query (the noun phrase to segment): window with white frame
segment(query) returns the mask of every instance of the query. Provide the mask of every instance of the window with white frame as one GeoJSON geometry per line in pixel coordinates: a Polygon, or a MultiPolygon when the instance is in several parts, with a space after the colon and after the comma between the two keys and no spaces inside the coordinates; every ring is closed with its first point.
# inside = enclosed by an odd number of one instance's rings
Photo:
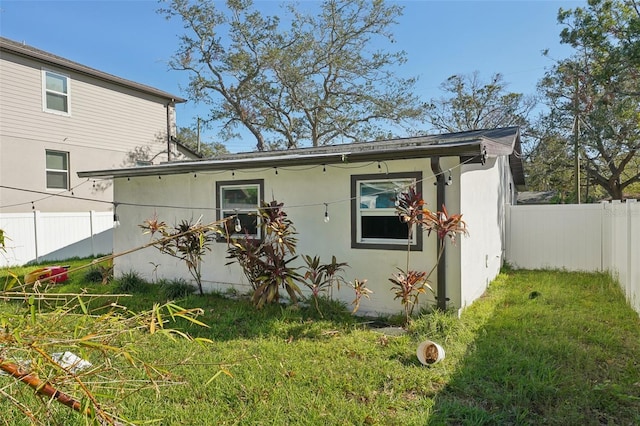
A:
{"type": "Polygon", "coordinates": [[[65,190],[69,189],[69,154],[66,152],[46,150],[46,188],[56,190],[65,190]]]}
{"type": "Polygon", "coordinates": [[[353,248],[384,249],[392,249],[405,250],[410,241],[412,250],[422,250],[422,232],[416,232],[415,226],[411,233],[411,240],[409,241],[409,229],[406,223],[401,221],[396,211],[396,202],[398,195],[407,190],[414,185],[419,193],[422,189],[421,184],[422,177],[420,172],[411,172],[407,173],[400,173],[364,175],[355,175],[351,177],[351,212],[352,224],[351,235],[353,248]]]}
{"type": "Polygon", "coordinates": [[[263,189],[264,185],[263,180],[249,180],[245,181],[216,182],[216,191],[218,203],[217,216],[218,220],[234,216],[237,218],[228,224],[227,228],[232,235],[239,236],[249,235],[255,238],[261,238],[258,222],[257,212],[263,197],[263,189]]]}
{"type": "Polygon", "coordinates": [[[43,88],[43,111],[66,115],[70,114],[69,100],[70,88],[70,80],[68,76],[50,71],[46,70],[42,70],[43,88]]]}

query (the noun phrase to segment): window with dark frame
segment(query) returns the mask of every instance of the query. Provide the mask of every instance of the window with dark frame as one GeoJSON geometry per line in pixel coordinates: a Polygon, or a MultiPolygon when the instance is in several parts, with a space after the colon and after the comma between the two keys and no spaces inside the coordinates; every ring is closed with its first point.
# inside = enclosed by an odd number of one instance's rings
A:
{"type": "MultiPolygon", "coordinates": [[[[411,186],[415,186],[418,191],[422,191],[422,174],[418,172],[410,172],[406,173],[400,173],[361,175],[351,176],[351,226],[352,248],[406,250],[409,236],[409,230],[406,224],[400,220],[396,211],[396,201],[399,194],[408,190],[411,186]]],[[[411,239],[411,250],[422,250],[422,233],[413,228],[411,239]]]]}
{"type": "Polygon", "coordinates": [[[46,150],[46,189],[65,190],[69,189],[69,154],[66,152],[46,150]]]}
{"type": "Polygon", "coordinates": [[[69,77],[65,75],[57,73],[51,71],[43,70],[43,111],[66,115],[70,115],[69,100],[69,77]]]}
{"type": "Polygon", "coordinates": [[[260,231],[257,220],[258,209],[263,198],[264,186],[263,180],[248,180],[244,181],[216,182],[216,194],[218,206],[216,216],[218,220],[235,216],[237,218],[228,223],[227,229],[233,236],[238,237],[247,235],[257,239],[261,238],[260,231]]]}

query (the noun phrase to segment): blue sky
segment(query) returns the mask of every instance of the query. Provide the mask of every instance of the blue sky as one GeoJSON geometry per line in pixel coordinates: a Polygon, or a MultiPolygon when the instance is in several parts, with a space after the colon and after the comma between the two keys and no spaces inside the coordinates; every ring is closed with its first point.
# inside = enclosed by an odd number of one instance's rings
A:
{"type": "MultiPolygon", "coordinates": [[[[553,62],[540,52],[547,48],[551,57],[560,59],[571,55],[571,49],[559,43],[560,26],[556,19],[558,9],[584,6],[586,2],[575,0],[551,0],[457,1],[407,0],[397,2],[405,7],[404,14],[392,30],[397,41],[396,47],[407,52],[408,62],[397,72],[403,76],[418,76],[417,94],[425,100],[441,96],[438,88],[441,82],[453,74],[469,74],[477,70],[485,80],[494,72],[502,73],[511,91],[529,94],[534,94],[536,84],[553,62]]],[[[159,3],[151,0],[112,1],[108,0],[60,1],[1,0],[0,5],[0,34],[4,36],[100,70],[184,97],[188,78],[186,73],[168,70],[167,62],[176,50],[179,36],[183,30],[180,22],[167,20],[156,12],[159,3]]],[[[206,108],[189,102],[177,107],[178,126],[191,126],[198,115],[206,116],[206,108]]],[[[247,151],[253,148],[255,141],[248,139],[225,143],[231,152],[247,151]]],[[[256,0],[258,7],[267,11],[277,12],[280,1],[256,0]]],[[[203,141],[214,141],[216,130],[204,132],[203,141]]],[[[313,6],[314,0],[302,2],[313,6]]]]}

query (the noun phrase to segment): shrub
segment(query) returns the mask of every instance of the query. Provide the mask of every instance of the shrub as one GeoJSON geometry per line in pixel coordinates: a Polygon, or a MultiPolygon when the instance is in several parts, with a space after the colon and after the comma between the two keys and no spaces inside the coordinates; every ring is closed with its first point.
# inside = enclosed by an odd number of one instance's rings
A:
{"type": "Polygon", "coordinates": [[[406,223],[408,227],[408,236],[406,264],[404,269],[398,268],[399,272],[389,279],[395,292],[395,299],[400,299],[405,311],[405,325],[409,324],[414,308],[418,303],[419,296],[428,290],[434,292],[428,282],[431,275],[436,269],[444,252],[444,243],[447,238],[454,244],[458,234],[468,235],[466,224],[462,219],[462,214],[449,215],[445,206],[442,204],[442,211],[431,211],[425,207],[426,203],[419,192],[412,186],[405,192],[400,193],[397,199],[396,212],[402,222],[406,223]],[[439,239],[437,257],[433,266],[428,272],[412,270],[409,267],[411,240],[414,225],[418,227],[418,231],[425,231],[429,236],[433,231],[439,239]]]}
{"type": "Polygon", "coordinates": [[[160,289],[162,295],[168,300],[182,299],[192,294],[196,291],[196,287],[195,287],[182,278],[177,279],[169,280],[164,279],[159,281],[160,289]]]}
{"type": "Polygon", "coordinates": [[[99,269],[95,268],[90,268],[85,272],[84,276],[84,280],[91,283],[101,283],[102,281],[102,274],[99,269]]]}
{"type": "Polygon", "coordinates": [[[296,305],[298,298],[302,294],[295,281],[300,281],[301,277],[296,268],[289,265],[297,258],[295,254],[297,240],[294,236],[296,232],[292,222],[288,218],[283,209],[283,204],[274,200],[270,203],[263,202],[258,214],[260,228],[263,239],[257,240],[248,236],[231,240],[227,251],[229,259],[234,259],[230,263],[238,262],[253,288],[252,302],[259,308],[271,303],[277,303],[280,298],[279,288],[285,289],[292,302],[296,305]]]}
{"type": "Polygon", "coordinates": [[[303,283],[311,290],[316,309],[322,318],[322,313],[318,304],[318,300],[320,293],[329,291],[336,283],[339,289],[340,284],[345,281],[341,274],[344,270],[344,267],[348,266],[347,263],[341,263],[337,262],[336,257],[332,256],[332,263],[328,264],[322,264],[318,256],[313,257],[306,255],[302,255],[306,265],[304,266],[305,272],[303,278],[303,283]]]}
{"type": "Polygon", "coordinates": [[[105,265],[97,265],[92,267],[86,271],[84,276],[84,280],[91,283],[97,283],[106,284],[112,280],[113,276],[113,266],[109,264],[105,265]]]}
{"type": "Polygon", "coordinates": [[[136,271],[130,271],[125,273],[120,277],[116,280],[116,290],[121,292],[130,293],[143,293],[148,291],[149,287],[148,282],[141,277],[136,271]]]}
{"type": "Polygon", "coordinates": [[[154,242],[153,246],[163,253],[184,261],[190,274],[192,275],[199,289],[200,295],[204,294],[202,283],[201,268],[205,253],[211,250],[210,244],[221,231],[216,225],[202,225],[198,222],[194,224],[192,220],[184,220],[170,229],[165,222],[161,221],[154,215],[154,217],[145,221],[140,227],[153,238],[157,235],[160,237],[154,242]]]}

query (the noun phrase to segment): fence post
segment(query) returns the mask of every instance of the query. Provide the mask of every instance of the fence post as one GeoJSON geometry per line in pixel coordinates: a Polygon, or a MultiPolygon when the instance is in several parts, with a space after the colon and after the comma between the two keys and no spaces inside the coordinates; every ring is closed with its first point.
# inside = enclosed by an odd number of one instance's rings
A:
{"type": "Polygon", "coordinates": [[[94,257],[96,257],[95,243],[94,240],[94,229],[95,211],[91,210],[89,213],[89,219],[91,246],[91,250],[93,258],[94,257]]]}
{"type": "Polygon", "coordinates": [[[607,201],[601,201],[600,204],[602,208],[600,212],[601,225],[600,230],[601,235],[600,254],[600,272],[604,272],[606,268],[605,267],[605,253],[607,253],[607,246],[606,248],[607,240],[606,217],[607,201]]]}
{"type": "Polygon", "coordinates": [[[508,203],[505,207],[505,240],[503,244],[503,248],[501,264],[500,266],[503,267],[507,261],[507,256],[509,255],[511,248],[511,242],[512,228],[511,223],[512,205],[508,203]]]}
{"type": "Polygon", "coordinates": [[[626,278],[627,282],[625,283],[627,300],[633,305],[633,288],[632,283],[633,279],[632,270],[632,259],[634,259],[632,252],[632,207],[636,200],[634,199],[627,199],[625,211],[626,211],[627,226],[626,233],[627,239],[626,243],[627,248],[626,252],[627,258],[627,269],[626,278]]]}
{"type": "Polygon", "coordinates": [[[33,210],[34,235],[34,241],[35,257],[36,263],[39,263],[39,244],[38,231],[39,225],[41,222],[40,213],[41,212],[37,210],[33,210]]]}

